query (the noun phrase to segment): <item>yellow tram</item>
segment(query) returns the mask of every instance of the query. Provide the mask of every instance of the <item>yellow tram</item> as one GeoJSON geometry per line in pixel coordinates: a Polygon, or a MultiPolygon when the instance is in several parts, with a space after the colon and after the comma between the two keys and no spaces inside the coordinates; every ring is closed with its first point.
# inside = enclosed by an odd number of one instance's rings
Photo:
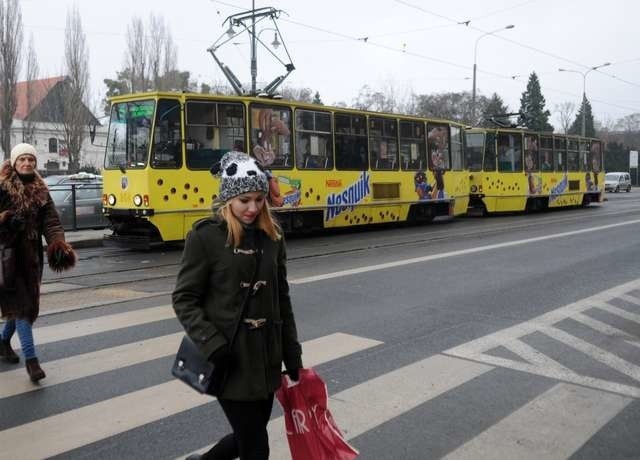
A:
{"type": "Polygon", "coordinates": [[[470,213],[477,214],[534,210],[587,205],[594,202],[602,202],[604,191],[603,143],[597,139],[505,128],[493,129],[473,128],[465,132],[465,161],[470,173],[470,213]]]}
{"type": "Polygon", "coordinates": [[[263,165],[270,177],[269,200],[285,230],[325,228],[407,221],[429,221],[435,217],[466,214],[469,202],[469,173],[464,164],[464,126],[450,121],[363,111],[255,97],[224,96],[189,93],[146,93],[113,97],[103,173],[103,210],[114,228],[110,241],[130,247],[147,247],[154,243],[183,240],[194,222],[209,215],[218,189],[218,181],[208,171],[229,150],[248,151],[263,165]]]}

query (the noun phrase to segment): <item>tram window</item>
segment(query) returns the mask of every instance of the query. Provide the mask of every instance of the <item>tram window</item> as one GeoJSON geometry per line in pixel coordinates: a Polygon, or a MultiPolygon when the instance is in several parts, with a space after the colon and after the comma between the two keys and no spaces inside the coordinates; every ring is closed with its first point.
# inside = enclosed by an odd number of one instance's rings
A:
{"type": "Polygon", "coordinates": [[[484,143],[485,137],[483,133],[466,133],[466,143],[465,152],[467,168],[471,171],[482,171],[482,164],[484,148],[484,143]]]}
{"type": "Polygon", "coordinates": [[[601,171],[602,159],[602,154],[601,143],[598,141],[592,141],[590,147],[590,170],[596,174],[601,171]]]}
{"type": "Polygon", "coordinates": [[[463,170],[463,160],[462,137],[462,131],[459,127],[455,126],[450,126],[451,138],[451,150],[452,170],[463,170]]]}
{"type": "Polygon", "coordinates": [[[553,170],[553,138],[549,137],[540,137],[540,170],[544,172],[548,172],[553,170]]]}
{"type": "Polygon", "coordinates": [[[567,159],[566,148],[566,138],[562,137],[554,137],[554,167],[555,171],[559,172],[563,172],[567,170],[566,157],[567,159]]]}
{"type": "Polygon", "coordinates": [[[289,107],[251,105],[251,150],[253,154],[263,167],[273,169],[288,169],[292,168],[291,135],[291,111],[289,107]]]}
{"type": "Polygon", "coordinates": [[[347,114],[336,114],[334,117],[335,129],[335,154],[336,168],[339,170],[368,170],[368,160],[366,125],[366,120],[364,116],[347,114]]]}
{"type": "Polygon", "coordinates": [[[379,170],[393,170],[397,169],[398,163],[398,151],[397,124],[396,120],[392,119],[377,118],[371,117],[369,120],[369,142],[370,162],[372,169],[379,170]]]}
{"type": "Polygon", "coordinates": [[[568,171],[573,172],[579,171],[580,167],[580,163],[578,147],[578,141],[574,139],[567,139],[567,167],[568,171]]]}
{"type": "Polygon", "coordinates": [[[500,172],[522,172],[522,135],[514,133],[498,133],[498,168],[500,172]]]}
{"type": "Polygon", "coordinates": [[[591,170],[589,164],[589,146],[587,140],[580,140],[579,143],[580,168],[580,171],[586,172],[591,170]]]}
{"type": "Polygon", "coordinates": [[[231,150],[244,151],[244,111],[242,105],[221,103],[213,101],[187,101],[186,106],[186,139],[185,143],[186,151],[186,164],[189,169],[208,169],[226,153],[231,150]]]}
{"type": "Polygon", "coordinates": [[[296,128],[295,132],[296,140],[296,164],[299,169],[329,169],[333,168],[333,146],[331,128],[331,114],[326,112],[321,112],[305,110],[296,110],[296,128]]]}
{"type": "Polygon", "coordinates": [[[525,150],[524,164],[526,172],[536,172],[540,170],[539,163],[539,155],[538,140],[538,136],[526,134],[524,138],[525,144],[525,150]]]}
{"type": "Polygon", "coordinates": [[[146,168],[148,161],[149,147],[151,140],[151,129],[155,104],[153,100],[113,103],[111,110],[105,160],[105,168],[146,168]]]}
{"type": "Polygon", "coordinates": [[[424,133],[424,123],[407,121],[400,121],[400,144],[399,149],[402,169],[407,170],[419,170],[425,168],[427,164],[426,157],[426,143],[424,133]]]}
{"type": "Polygon", "coordinates": [[[446,125],[440,125],[429,123],[427,125],[427,143],[429,158],[429,169],[434,170],[446,170],[450,169],[450,138],[449,127],[446,125]]]}
{"type": "Polygon", "coordinates": [[[216,103],[209,101],[188,101],[186,104],[186,124],[193,126],[216,126],[216,103]]]}
{"type": "Polygon", "coordinates": [[[181,143],[182,137],[181,133],[180,110],[180,104],[178,100],[160,99],[157,106],[154,130],[154,139],[152,151],[152,160],[151,165],[155,168],[169,168],[176,169],[182,167],[181,143]]]}
{"type": "Polygon", "coordinates": [[[486,134],[485,147],[485,152],[483,162],[483,171],[487,171],[487,172],[496,170],[496,135],[493,131],[486,134]]]}

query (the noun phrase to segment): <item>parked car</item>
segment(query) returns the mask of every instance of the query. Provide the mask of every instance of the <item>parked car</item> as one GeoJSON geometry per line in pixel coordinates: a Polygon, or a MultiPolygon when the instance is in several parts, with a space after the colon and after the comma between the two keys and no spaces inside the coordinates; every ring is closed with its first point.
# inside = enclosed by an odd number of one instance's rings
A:
{"type": "Polygon", "coordinates": [[[611,172],[605,174],[605,192],[614,192],[616,193],[622,190],[629,192],[631,191],[631,181],[630,176],[628,172],[611,172]]]}
{"type": "Polygon", "coordinates": [[[102,215],[102,176],[86,173],[78,173],[78,174],[62,176],[58,175],[45,177],[45,181],[49,187],[50,193],[65,229],[103,228],[109,225],[108,220],[102,215]],[[75,215],[75,227],[74,224],[74,213],[75,215]]]}

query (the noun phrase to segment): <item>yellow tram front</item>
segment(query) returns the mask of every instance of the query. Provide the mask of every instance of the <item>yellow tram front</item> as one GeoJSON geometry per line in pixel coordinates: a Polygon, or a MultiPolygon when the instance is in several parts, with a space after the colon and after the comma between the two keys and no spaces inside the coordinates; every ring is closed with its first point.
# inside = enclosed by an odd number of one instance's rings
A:
{"type": "Polygon", "coordinates": [[[130,247],[147,247],[153,243],[183,240],[195,221],[209,215],[218,189],[218,180],[210,175],[209,168],[227,152],[233,150],[250,152],[266,169],[270,178],[269,200],[286,231],[408,221],[429,221],[435,217],[465,214],[468,205],[469,175],[464,166],[463,127],[451,122],[257,98],[177,93],[150,93],[113,98],[103,174],[104,180],[103,208],[114,228],[110,241],[130,247]]]}
{"type": "Polygon", "coordinates": [[[596,139],[527,131],[520,129],[489,129],[475,128],[466,130],[466,157],[470,173],[470,214],[523,211],[587,205],[591,203],[603,201],[604,177],[602,141],[596,139]]]}

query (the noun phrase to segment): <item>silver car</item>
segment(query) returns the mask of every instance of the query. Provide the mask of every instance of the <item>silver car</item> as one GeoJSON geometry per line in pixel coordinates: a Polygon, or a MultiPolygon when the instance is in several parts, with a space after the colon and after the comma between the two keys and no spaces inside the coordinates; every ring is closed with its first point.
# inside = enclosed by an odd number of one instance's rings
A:
{"type": "Polygon", "coordinates": [[[617,193],[624,189],[627,193],[631,191],[631,181],[630,176],[628,172],[611,172],[605,174],[605,192],[613,192],[617,193]]]}

